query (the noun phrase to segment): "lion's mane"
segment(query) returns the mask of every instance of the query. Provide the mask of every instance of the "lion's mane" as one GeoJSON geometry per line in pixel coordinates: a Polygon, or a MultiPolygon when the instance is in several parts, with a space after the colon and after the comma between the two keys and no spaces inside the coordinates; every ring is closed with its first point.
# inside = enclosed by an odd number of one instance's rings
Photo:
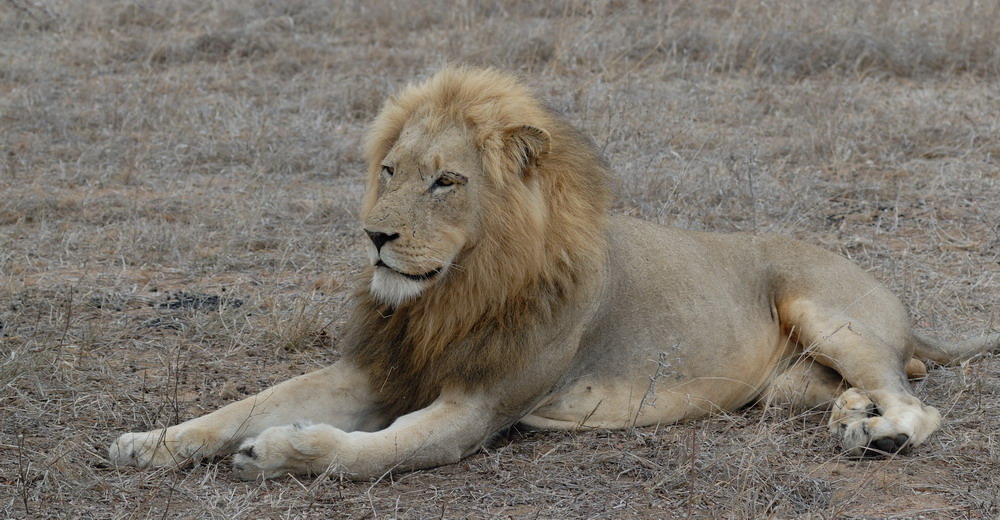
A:
{"type": "Polygon", "coordinates": [[[448,276],[416,298],[395,308],[377,302],[367,290],[373,271],[368,268],[356,294],[343,349],[346,357],[368,373],[371,385],[389,415],[395,416],[424,407],[436,398],[443,387],[455,385],[470,390],[497,384],[536,357],[537,334],[587,287],[606,259],[606,217],[610,199],[608,166],[591,143],[541,102],[512,76],[496,70],[450,66],[421,84],[412,84],[390,99],[370,125],[365,146],[369,168],[363,214],[375,204],[377,179],[382,162],[411,118],[431,116],[430,133],[447,125],[464,125],[474,131],[488,186],[481,201],[482,216],[475,246],[462,252],[448,276]],[[509,134],[511,128],[526,124],[548,131],[547,150],[534,154],[509,134]]]}

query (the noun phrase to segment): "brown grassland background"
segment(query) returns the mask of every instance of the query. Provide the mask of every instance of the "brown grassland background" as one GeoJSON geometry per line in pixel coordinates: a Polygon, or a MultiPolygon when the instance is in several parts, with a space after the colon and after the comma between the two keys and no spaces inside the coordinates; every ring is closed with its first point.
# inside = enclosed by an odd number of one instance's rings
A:
{"type": "Polygon", "coordinates": [[[362,183],[361,135],[386,95],[450,62],[495,65],[513,70],[603,149],[618,177],[613,211],[690,229],[784,233],[841,253],[881,279],[909,306],[916,327],[947,339],[1000,330],[1000,4],[994,0],[840,1],[717,0],[705,1],[268,1],[0,0],[0,517],[21,518],[719,518],[1000,517],[1000,358],[987,355],[956,368],[934,367],[914,391],[945,414],[945,426],[925,446],[887,460],[848,460],[825,431],[823,415],[754,408],[682,424],[620,431],[512,432],[457,465],[355,483],[334,478],[236,482],[225,459],[178,471],[112,467],[105,449],[116,435],[183,421],[337,359],[345,297],[365,258],[357,216],[362,183]]]}

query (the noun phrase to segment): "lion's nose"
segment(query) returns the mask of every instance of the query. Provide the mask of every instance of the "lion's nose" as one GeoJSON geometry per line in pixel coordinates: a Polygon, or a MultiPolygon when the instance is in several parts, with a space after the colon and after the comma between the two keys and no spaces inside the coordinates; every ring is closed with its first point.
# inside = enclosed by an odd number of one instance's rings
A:
{"type": "Polygon", "coordinates": [[[388,234],[383,232],[366,230],[365,231],[372,241],[379,253],[384,244],[399,237],[399,233],[388,234]]]}

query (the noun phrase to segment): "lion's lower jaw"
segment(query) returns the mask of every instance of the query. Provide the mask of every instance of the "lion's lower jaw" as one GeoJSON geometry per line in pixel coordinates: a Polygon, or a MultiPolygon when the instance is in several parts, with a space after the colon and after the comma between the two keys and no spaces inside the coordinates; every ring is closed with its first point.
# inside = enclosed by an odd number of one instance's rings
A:
{"type": "Polygon", "coordinates": [[[420,295],[424,288],[426,282],[408,279],[385,268],[377,268],[373,275],[370,287],[371,294],[380,302],[391,306],[396,307],[420,295]]]}

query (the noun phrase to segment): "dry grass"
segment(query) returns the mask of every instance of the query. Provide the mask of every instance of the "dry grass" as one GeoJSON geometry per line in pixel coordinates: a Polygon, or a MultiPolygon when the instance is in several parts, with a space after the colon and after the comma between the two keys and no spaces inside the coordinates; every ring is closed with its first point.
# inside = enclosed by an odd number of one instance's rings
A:
{"type": "Polygon", "coordinates": [[[266,2],[1,0],[0,11],[0,517],[204,518],[519,517],[875,517],[994,518],[1000,515],[1000,424],[998,360],[992,356],[955,369],[936,369],[915,390],[946,414],[946,427],[917,453],[884,461],[849,461],[839,455],[817,417],[756,409],[680,425],[612,432],[516,432],[457,465],[356,484],[334,480],[235,483],[224,460],[181,472],[108,468],[104,450],[115,434],[184,420],[336,359],[343,304],[352,275],[363,262],[355,216],[362,187],[359,135],[386,94],[450,61],[495,64],[521,72],[552,104],[595,137],[621,177],[615,210],[682,227],[730,231],[780,231],[843,253],[881,278],[908,304],[918,326],[950,338],[997,329],[1000,288],[1000,25],[996,2],[791,2],[740,0],[701,2],[266,2]]]}

